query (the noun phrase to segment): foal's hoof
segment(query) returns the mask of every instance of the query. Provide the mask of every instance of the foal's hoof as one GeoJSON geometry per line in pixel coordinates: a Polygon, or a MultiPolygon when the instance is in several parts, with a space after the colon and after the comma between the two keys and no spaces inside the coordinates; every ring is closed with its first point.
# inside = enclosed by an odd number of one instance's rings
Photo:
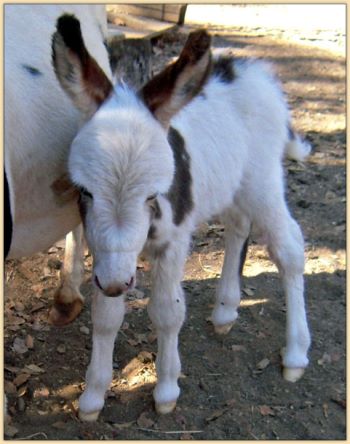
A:
{"type": "Polygon", "coordinates": [[[100,411],[91,412],[89,413],[79,410],[79,418],[81,421],[88,422],[93,422],[97,421],[100,411]]]}
{"type": "Polygon", "coordinates": [[[82,309],[83,305],[83,301],[81,299],[77,299],[70,303],[63,303],[56,300],[55,301],[53,306],[50,310],[48,319],[50,324],[57,326],[63,326],[68,324],[75,320],[80,313],[82,309]]]}
{"type": "Polygon", "coordinates": [[[232,322],[222,325],[214,326],[215,332],[220,335],[225,335],[229,333],[234,324],[234,322],[232,322]]]}
{"type": "Polygon", "coordinates": [[[176,401],[172,401],[174,402],[162,403],[155,403],[155,406],[157,413],[162,414],[166,414],[170,413],[175,409],[176,405],[176,401]]]}
{"type": "Polygon", "coordinates": [[[285,367],[283,370],[283,375],[284,379],[290,382],[297,382],[303,375],[305,371],[305,369],[303,368],[291,368],[285,367]]]}

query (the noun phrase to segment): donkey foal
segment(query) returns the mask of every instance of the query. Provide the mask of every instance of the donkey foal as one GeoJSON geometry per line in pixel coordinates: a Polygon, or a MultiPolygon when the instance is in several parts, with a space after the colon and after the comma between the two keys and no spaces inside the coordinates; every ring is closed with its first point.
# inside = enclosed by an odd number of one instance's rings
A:
{"type": "Polygon", "coordinates": [[[85,235],[94,259],[93,277],[97,290],[93,300],[93,347],[91,360],[87,373],[87,387],[80,399],[80,417],[85,420],[96,420],[104,404],[104,395],[111,381],[113,344],[124,315],[123,293],[134,286],[137,256],[144,248],[152,261],[153,287],[148,312],[157,329],[158,349],[156,364],[158,380],[154,393],[156,408],[161,414],[174,410],[180,390],[177,382],[180,372],[180,361],[178,351],[178,335],[185,317],[185,304],[181,281],[192,232],[200,222],[221,214],[226,226],[225,258],[212,318],[217,333],[227,333],[236,319],[240,298],[239,278],[240,254],[248,235],[253,232],[264,240],[281,273],[287,300],[287,337],[283,361],[285,378],[291,382],[299,379],[308,363],[307,353],[310,343],[303,296],[303,238],[299,227],[289,213],[284,196],[282,157],[290,151],[300,159],[308,154],[310,147],[291,131],[288,109],[277,81],[267,65],[259,61],[237,60],[227,57],[211,58],[210,38],[205,31],[196,31],[190,35],[178,60],[152,79],[137,94],[122,84],[114,88],[85,47],[78,22],[74,17],[65,15],[59,19],[52,43],[54,67],[58,80],[86,121],[72,144],[69,161],[71,179],[81,192],[80,209],[85,228],[85,235]]]}

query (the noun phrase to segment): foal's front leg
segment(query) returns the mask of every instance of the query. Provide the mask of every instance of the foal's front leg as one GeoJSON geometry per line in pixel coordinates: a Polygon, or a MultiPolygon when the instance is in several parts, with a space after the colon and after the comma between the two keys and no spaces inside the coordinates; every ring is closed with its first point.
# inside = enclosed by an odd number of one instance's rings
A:
{"type": "Polygon", "coordinates": [[[124,301],[124,297],[120,296],[116,298],[109,298],[98,292],[93,296],[92,305],[93,337],[92,338],[93,343],[91,360],[86,375],[86,388],[79,401],[79,418],[85,421],[93,421],[97,420],[98,416],[104,405],[104,396],[112,380],[113,372],[113,352],[115,339],[123,320],[125,311],[124,301]]]}
{"type": "Polygon", "coordinates": [[[153,285],[151,301],[148,306],[148,312],[151,319],[157,330],[158,348],[156,363],[157,376],[158,380],[153,395],[157,412],[163,414],[170,413],[175,407],[180,391],[177,381],[181,370],[181,365],[178,350],[178,335],[185,317],[185,305],[184,294],[181,285],[181,281],[189,243],[188,239],[185,241],[181,240],[169,245],[154,262],[153,267],[153,285]]]}

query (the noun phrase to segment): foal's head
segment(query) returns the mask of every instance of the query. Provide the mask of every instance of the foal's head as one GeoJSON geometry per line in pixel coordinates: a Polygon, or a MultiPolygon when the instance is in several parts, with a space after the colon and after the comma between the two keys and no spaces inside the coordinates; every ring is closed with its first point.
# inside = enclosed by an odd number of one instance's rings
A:
{"type": "Polygon", "coordinates": [[[169,191],[174,175],[174,157],[167,138],[170,119],[198,93],[208,74],[210,65],[210,37],[203,31],[194,32],[190,35],[177,61],[166,68],[136,93],[123,84],[114,88],[109,79],[88,52],[83,41],[79,22],[74,16],[64,15],[58,19],[57,28],[52,40],[53,64],[59,82],[83,117],[84,123],[73,142],[69,158],[69,170],[72,181],[80,191],[80,209],[87,241],[94,259],[94,282],[108,296],[120,295],[135,283],[136,259],[145,244],[154,217],[159,217],[157,201],[169,191]]]}

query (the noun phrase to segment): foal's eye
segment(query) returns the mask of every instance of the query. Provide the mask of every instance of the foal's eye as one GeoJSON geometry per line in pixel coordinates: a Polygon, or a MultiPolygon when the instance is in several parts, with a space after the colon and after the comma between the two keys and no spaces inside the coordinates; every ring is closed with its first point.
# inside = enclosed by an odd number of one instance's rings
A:
{"type": "Polygon", "coordinates": [[[93,196],[86,188],[82,187],[79,188],[80,194],[82,196],[87,197],[91,199],[93,198],[93,196]]]}
{"type": "Polygon", "coordinates": [[[157,193],[155,193],[147,197],[146,202],[150,202],[156,198],[157,197],[157,193]]]}

